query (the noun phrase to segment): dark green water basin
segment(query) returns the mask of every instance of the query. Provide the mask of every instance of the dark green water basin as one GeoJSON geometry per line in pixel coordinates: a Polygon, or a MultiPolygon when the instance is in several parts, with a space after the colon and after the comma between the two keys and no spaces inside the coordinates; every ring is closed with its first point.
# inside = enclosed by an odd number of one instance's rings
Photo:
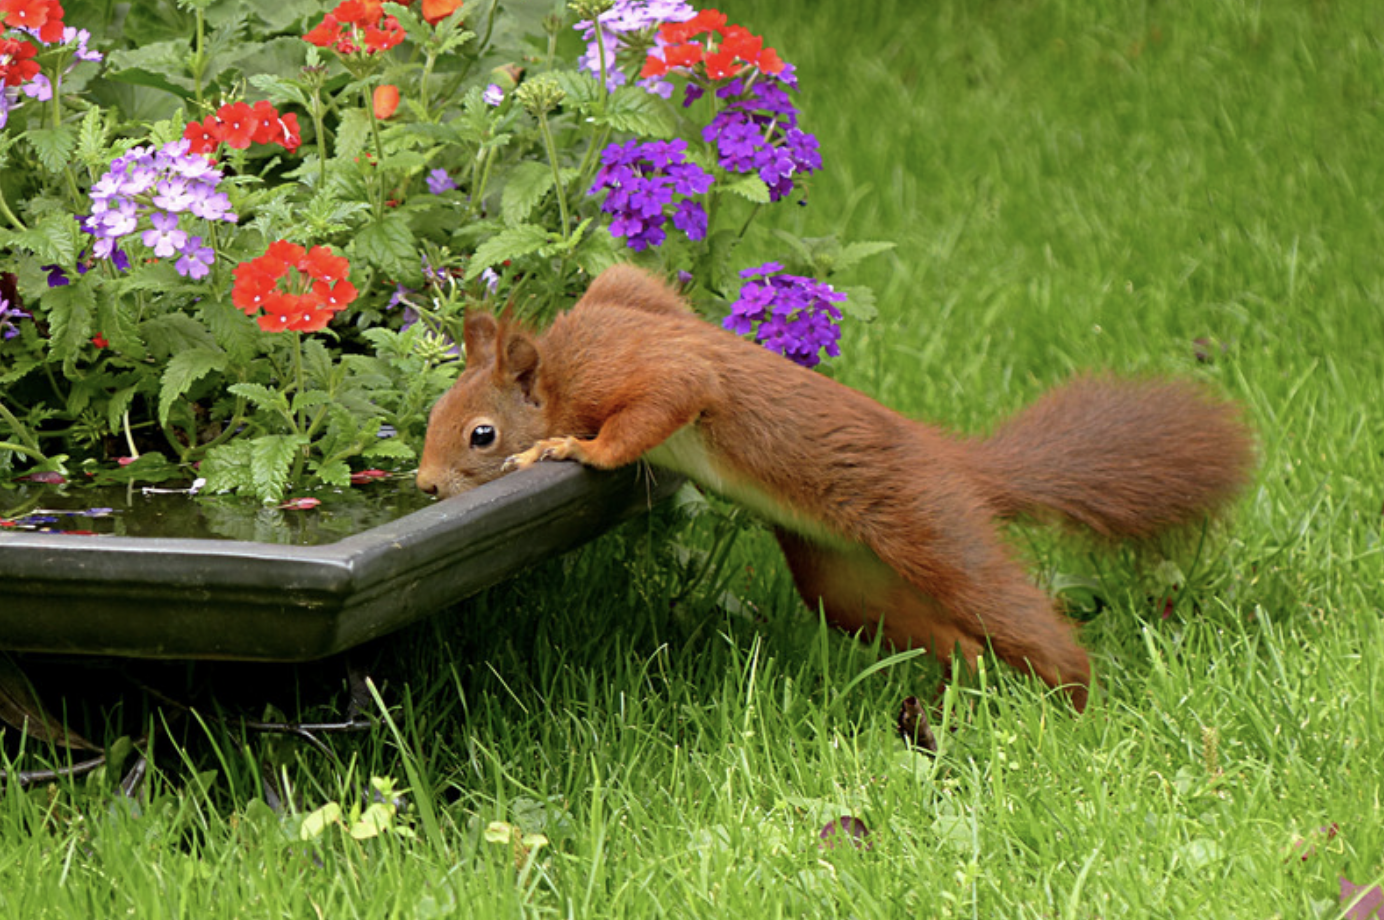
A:
{"type": "MultiPolygon", "coordinates": [[[[449,500],[434,502],[401,491],[390,516],[420,501],[425,507],[335,539],[380,510],[327,502],[310,512],[275,509],[223,514],[211,503],[175,496],[130,494],[130,502],[169,500],[162,509],[94,505],[88,492],[73,492],[71,509],[111,508],[109,515],[80,516],[79,527],[66,527],[67,515],[53,514],[69,532],[0,528],[0,649],[163,658],[305,661],[340,652],[432,614],[543,559],[571,549],[672,494],[682,482],[676,476],[635,466],[604,474],[566,463],[538,465],[449,500]],[[200,520],[176,536],[140,536],[144,520],[166,535],[171,517],[200,520]]],[[[43,511],[65,511],[45,496],[43,511]]]]}

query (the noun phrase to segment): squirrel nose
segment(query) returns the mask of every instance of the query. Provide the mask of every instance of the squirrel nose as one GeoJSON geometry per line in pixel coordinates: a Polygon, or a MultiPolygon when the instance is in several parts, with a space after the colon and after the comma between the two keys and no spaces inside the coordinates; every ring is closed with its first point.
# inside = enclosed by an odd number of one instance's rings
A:
{"type": "Polygon", "coordinates": [[[415,481],[418,488],[426,494],[435,496],[438,491],[438,486],[436,482],[426,471],[420,469],[416,475],[415,481]]]}

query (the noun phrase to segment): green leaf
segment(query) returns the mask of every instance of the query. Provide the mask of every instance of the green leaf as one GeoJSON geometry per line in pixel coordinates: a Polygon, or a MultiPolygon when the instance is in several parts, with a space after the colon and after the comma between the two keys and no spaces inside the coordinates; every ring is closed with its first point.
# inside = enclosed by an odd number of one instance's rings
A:
{"type": "Polygon", "coordinates": [[[24,135],[36,153],[40,161],[49,172],[59,172],[69,163],[73,151],[77,144],[77,134],[71,126],[65,124],[55,128],[43,128],[31,129],[24,135]]]}
{"type": "Polygon", "coordinates": [[[283,393],[260,384],[244,382],[230,385],[227,389],[233,394],[244,398],[261,410],[286,414],[290,411],[288,401],[283,393]]]}
{"type": "Polygon", "coordinates": [[[343,460],[334,460],[323,464],[310,464],[310,467],[316,476],[325,484],[344,488],[351,485],[351,470],[348,464],[343,460]]]}
{"type": "Polygon", "coordinates": [[[725,191],[739,196],[757,204],[767,204],[771,201],[768,185],[757,175],[751,174],[723,184],[720,187],[725,191]]]}
{"type": "Polygon", "coordinates": [[[354,242],[354,254],[378,266],[388,274],[396,277],[410,274],[414,271],[417,258],[415,237],[405,215],[392,211],[382,219],[366,224],[357,232],[354,242]]]}
{"type": "Polygon", "coordinates": [[[93,106],[88,110],[81,123],[76,150],[76,158],[90,168],[102,166],[107,162],[106,140],[110,130],[104,115],[105,109],[99,106],[93,106]]]}
{"type": "Polygon", "coordinates": [[[337,129],[335,155],[350,160],[358,157],[365,148],[371,134],[370,115],[362,108],[351,108],[343,113],[337,129]]]}
{"type": "Polygon", "coordinates": [[[852,267],[864,259],[874,255],[893,250],[896,246],[895,242],[883,241],[861,241],[845,245],[835,260],[833,271],[843,271],[852,267]]]}
{"type": "Polygon", "coordinates": [[[863,322],[873,322],[878,316],[878,310],[876,306],[876,299],[872,288],[865,286],[854,286],[837,289],[847,295],[847,299],[836,304],[844,316],[863,322]]]}
{"type": "Polygon", "coordinates": [[[130,407],[140,386],[136,384],[119,389],[110,395],[106,408],[106,419],[109,431],[115,432],[121,429],[123,416],[130,407]]]}
{"type": "Polygon", "coordinates": [[[377,440],[363,449],[360,454],[365,457],[374,458],[380,457],[403,460],[413,460],[417,456],[415,450],[400,438],[392,437],[377,440]]]}
{"type": "Polygon", "coordinates": [[[85,285],[73,284],[68,286],[51,289],[43,296],[42,304],[46,311],[50,328],[49,343],[50,356],[64,363],[64,372],[71,376],[75,370],[75,359],[80,350],[87,344],[93,333],[92,320],[94,313],[94,299],[91,290],[85,285]]]}
{"type": "Polygon", "coordinates": [[[166,425],[169,413],[176,401],[186,393],[197,380],[214,371],[224,371],[229,363],[229,356],[221,350],[196,349],[176,353],[169,359],[162,376],[159,399],[158,416],[161,425],[166,425]]]}
{"type": "Polygon", "coordinates": [[[292,466],[298,451],[309,442],[303,435],[268,435],[256,438],[251,442],[250,467],[253,489],[262,500],[278,502],[282,500],[292,466]]]}
{"type": "Polygon", "coordinates": [[[185,350],[200,348],[216,351],[217,345],[210,331],[197,319],[181,313],[170,313],[147,320],[139,326],[140,334],[156,358],[163,358],[185,350]]]}
{"type": "Polygon", "coordinates": [[[553,187],[554,177],[551,167],[547,164],[535,161],[524,161],[517,164],[510,172],[501,197],[501,213],[505,224],[513,226],[523,223],[553,187]]]}
{"type": "Polygon", "coordinates": [[[512,260],[536,252],[550,242],[550,232],[540,225],[522,224],[502,231],[478,246],[468,266],[465,281],[472,281],[486,269],[507,260],[512,260]]]}
{"type": "Polygon", "coordinates": [[[300,84],[272,74],[258,73],[249,76],[249,82],[266,94],[270,101],[278,106],[288,102],[293,102],[311,111],[311,103],[308,94],[300,84]]]}
{"type": "Polygon", "coordinates": [[[622,86],[608,97],[605,114],[592,117],[595,123],[608,126],[618,131],[631,133],[644,137],[663,138],[672,137],[676,132],[677,126],[668,102],[660,97],[637,86],[622,86]]]}

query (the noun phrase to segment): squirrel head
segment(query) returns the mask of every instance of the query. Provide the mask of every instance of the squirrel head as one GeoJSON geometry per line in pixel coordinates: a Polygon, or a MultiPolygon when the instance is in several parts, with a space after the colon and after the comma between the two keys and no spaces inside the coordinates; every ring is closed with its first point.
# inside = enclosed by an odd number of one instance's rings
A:
{"type": "Polygon", "coordinates": [[[547,434],[545,414],[536,388],[540,357],[536,342],[526,330],[504,318],[498,319],[488,313],[468,313],[464,325],[465,370],[450,389],[440,398],[431,411],[416,481],[420,490],[443,498],[463,492],[501,476],[504,459],[528,448],[547,434]]]}

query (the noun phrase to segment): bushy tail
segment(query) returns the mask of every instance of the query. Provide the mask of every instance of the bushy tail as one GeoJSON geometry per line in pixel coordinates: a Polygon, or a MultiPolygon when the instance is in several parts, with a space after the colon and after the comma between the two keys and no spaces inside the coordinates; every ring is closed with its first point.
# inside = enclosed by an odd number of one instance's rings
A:
{"type": "Polygon", "coordinates": [[[1052,510],[1105,536],[1142,539],[1197,521],[1235,497],[1249,479],[1254,461],[1253,438],[1237,404],[1212,397],[1193,383],[1173,381],[1127,381],[1096,377],[1079,379],[1050,392],[1002,426],[991,438],[974,443],[975,466],[997,514],[1005,518],[1052,510]]]}

